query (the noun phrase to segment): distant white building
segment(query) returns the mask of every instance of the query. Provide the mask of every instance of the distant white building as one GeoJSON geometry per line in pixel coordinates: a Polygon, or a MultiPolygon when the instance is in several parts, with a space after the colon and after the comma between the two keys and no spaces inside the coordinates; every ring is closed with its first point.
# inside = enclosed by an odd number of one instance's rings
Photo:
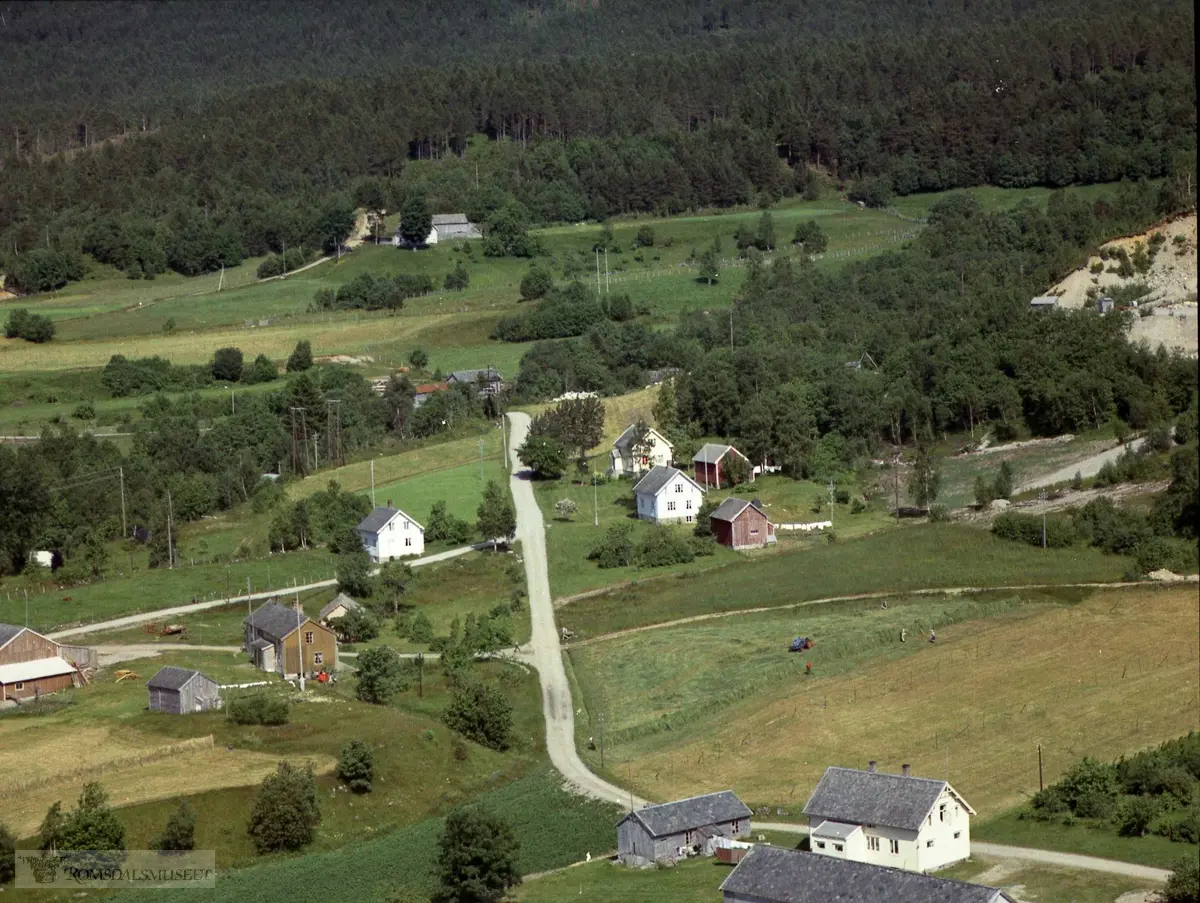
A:
{"type": "Polygon", "coordinates": [[[638,517],[658,524],[680,522],[693,523],[703,500],[704,489],[685,473],[673,467],[655,466],[633,486],[638,517]]]}
{"type": "Polygon", "coordinates": [[[828,768],[803,810],[809,820],[811,851],[821,855],[919,872],[929,872],[970,858],[969,822],[974,810],[947,782],[910,776],[907,764],[900,775],[879,773],[873,761],[867,771],[835,767],[828,768]]]}
{"type": "Polygon", "coordinates": [[[1030,303],[1031,309],[1036,310],[1050,310],[1057,309],[1059,304],[1059,299],[1055,296],[1046,295],[1033,298],[1030,303]]]}
{"type": "MultiPolygon", "coordinates": [[[[444,240],[478,238],[483,237],[477,227],[462,212],[452,214],[437,214],[432,216],[431,230],[422,244],[429,245],[435,245],[444,240]]],[[[407,242],[402,237],[398,226],[391,243],[397,247],[407,246],[407,242]]]]}
{"type": "Polygon", "coordinates": [[[424,528],[417,521],[398,509],[392,507],[389,499],[387,506],[376,508],[358,524],[357,530],[372,562],[379,563],[398,558],[422,554],[424,550],[424,528]]]}
{"type": "Polygon", "coordinates": [[[657,430],[647,427],[644,434],[639,432],[637,423],[627,428],[615,442],[611,451],[611,470],[614,475],[637,475],[657,466],[670,466],[672,462],[673,445],[657,430]]]}

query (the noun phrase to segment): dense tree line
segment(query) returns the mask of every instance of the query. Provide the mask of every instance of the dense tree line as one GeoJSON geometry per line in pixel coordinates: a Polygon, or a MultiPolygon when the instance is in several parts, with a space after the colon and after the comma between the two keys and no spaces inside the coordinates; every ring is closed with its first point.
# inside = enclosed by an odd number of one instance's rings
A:
{"type": "Polygon", "coordinates": [[[883,203],[890,195],[984,183],[1013,186],[1178,176],[1171,184],[1182,207],[1195,186],[1194,13],[1189,5],[1163,2],[1133,13],[1118,5],[1055,7],[1037,4],[1016,22],[990,15],[971,25],[952,15],[941,25],[845,40],[797,39],[793,28],[782,43],[672,44],[650,54],[452,61],[435,68],[397,67],[360,79],[283,83],[228,94],[158,129],[96,152],[46,159],[12,150],[0,181],[0,245],[8,272],[23,271],[34,248],[70,255],[86,251],[138,277],[167,267],[186,273],[203,272],[257,254],[303,245],[333,249],[350,229],[353,205],[395,208],[417,195],[433,210],[464,210],[489,227],[485,251],[518,255],[536,252],[510,225],[742,203],[811,190],[813,167],[828,171],[869,203],[883,203]]]}
{"type": "Polygon", "coordinates": [[[1029,310],[1029,299],[1086,259],[1087,248],[1101,237],[1146,225],[1158,212],[1154,190],[1127,184],[1111,199],[1089,204],[1060,193],[1051,197],[1046,213],[1026,204],[1008,212],[985,213],[969,195],[952,195],[933,209],[929,224],[907,248],[830,273],[780,255],[769,267],[753,256],[748,260],[745,281],[730,313],[686,315],[672,334],[651,330],[639,323],[602,323],[575,340],[536,344],[522,361],[516,387],[526,397],[550,397],[568,389],[614,392],[646,384],[647,370],[675,367],[685,370],[668,389],[657,419],[682,442],[703,435],[730,436],[755,461],[770,459],[798,477],[847,467],[881,444],[916,444],[949,431],[978,432],[985,424],[1005,437],[1027,432],[1039,435],[1094,429],[1117,419],[1137,429],[1168,422],[1190,405],[1196,388],[1196,361],[1128,344],[1126,314],[1100,315],[1093,309],[1037,315],[1029,310]]]}

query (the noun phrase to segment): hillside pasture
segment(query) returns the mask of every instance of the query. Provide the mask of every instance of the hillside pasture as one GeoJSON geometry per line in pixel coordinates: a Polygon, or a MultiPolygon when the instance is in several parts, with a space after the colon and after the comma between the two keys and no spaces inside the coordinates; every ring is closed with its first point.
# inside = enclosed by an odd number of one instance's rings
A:
{"type": "MultiPolygon", "coordinates": [[[[580,678],[591,718],[602,702],[603,672],[624,667],[606,718],[629,725],[628,741],[608,744],[609,770],[652,798],[669,799],[733,786],[751,804],[771,804],[796,814],[828,764],[862,767],[872,758],[887,772],[911,762],[914,773],[949,778],[985,819],[1027,799],[1037,788],[1037,745],[1044,747],[1046,782],[1054,781],[1084,755],[1109,760],[1192,730],[1198,718],[1195,638],[1199,629],[1194,587],[1099,590],[1077,604],[1020,610],[946,624],[933,646],[912,635],[900,655],[897,642],[840,673],[825,675],[821,655],[839,638],[818,633],[814,676],[772,680],[733,705],[715,706],[709,716],[681,724],[681,729],[634,730],[635,722],[650,723],[673,689],[654,683],[666,679],[692,690],[679,696],[679,705],[703,706],[710,697],[719,697],[729,677],[762,662],[753,643],[739,656],[738,638],[746,628],[723,622],[724,637],[705,625],[676,632],[671,648],[690,651],[672,675],[654,661],[666,653],[652,633],[606,643],[584,654],[580,678]],[[722,647],[728,667],[703,685],[686,677],[704,658],[696,649],[722,647]]],[[[798,617],[793,630],[779,629],[769,656],[784,659],[788,634],[808,632],[808,622],[798,617]]]]}

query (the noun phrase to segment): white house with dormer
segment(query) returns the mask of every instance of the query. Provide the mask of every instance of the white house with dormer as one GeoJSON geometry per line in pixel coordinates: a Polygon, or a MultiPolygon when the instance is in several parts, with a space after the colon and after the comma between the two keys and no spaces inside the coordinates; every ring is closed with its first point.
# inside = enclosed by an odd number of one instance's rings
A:
{"type": "Polygon", "coordinates": [[[655,465],[633,487],[638,518],[656,523],[693,523],[698,513],[704,496],[704,489],[687,474],[673,467],[655,465]]]}
{"type": "Polygon", "coordinates": [[[615,442],[611,451],[611,472],[614,476],[629,475],[636,476],[656,466],[670,466],[672,462],[673,446],[659,431],[645,425],[633,424],[627,428],[615,442]]]}
{"type": "Polygon", "coordinates": [[[357,525],[357,530],[372,562],[379,563],[398,558],[422,554],[424,550],[424,527],[404,512],[392,507],[390,499],[385,507],[377,507],[357,525]]]}
{"type": "Polygon", "coordinates": [[[867,771],[835,767],[828,768],[803,810],[809,820],[811,852],[827,856],[918,872],[930,872],[970,858],[969,821],[975,810],[945,781],[913,777],[905,764],[900,775],[878,772],[873,761],[867,771]]]}

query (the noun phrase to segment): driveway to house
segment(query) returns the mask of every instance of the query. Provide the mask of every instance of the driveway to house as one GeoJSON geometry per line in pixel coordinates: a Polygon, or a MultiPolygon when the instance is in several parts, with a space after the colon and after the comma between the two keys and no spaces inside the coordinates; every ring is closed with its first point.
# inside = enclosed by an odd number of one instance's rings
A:
{"type": "MultiPolygon", "coordinates": [[[[169,607],[78,626],[46,634],[49,638],[59,641],[74,636],[119,629],[171,616],[184,615],[232,604],[268,600],[284,595],[331,587],[337,584],[336,578],[291,587],[169,607]]],[[[418,567],[454,558],[471,552],[491,548],[492,543],[488,541],[460,547],[420,558],[409,562],[411,567],[418,567]]],[[[183,648],[202,648],[188,645],[183,648]]],[[[155,648],[167,648],[157,644],[155,648]]]]}
{"type": "Polygon", "coordinates": [[[1016,492],[1022,493],[1041,488],[1070,482],[1078,472],[1083,479],[1097,475],[1105,463],[1117,461],[1126,450],[1137,452],[1145,442],[1145,438],[1136,438],[1123,445],[1119,445],[1069,465],[1017,487],[1016,492]]]}
{"type": "MultiPolygon", "coordinates": [[[[1167,882],[1170,872],[1162,869],[1098,857],[983,842],[971,841],[971,854],[986,858],[1022,861],[1042,865],[1102,872],[1155,882],[1167,882]]],[[[752,821],[752,829],[805,835],[809,834],[809,827],[801,824],[752,821]]]]}
{"type": "Polygon", "coordinates": [[[531,663],[538,671],[541,687],[547,751],[554,766],[580,793],[622,805],[641,806],[647,802],[594,775],[579,758],[575,746],[573,701],[563,662],[550,591],[543,519],[533,491],[530,474],[521,467],[516,452],[528,433],[530,418],[526,413],[513,412],[508,414],[510,425],[509,442],[512,465],[510,485],[517,516],[517,537],[520,541],[527,582],[532,626],[531,663]]]}

